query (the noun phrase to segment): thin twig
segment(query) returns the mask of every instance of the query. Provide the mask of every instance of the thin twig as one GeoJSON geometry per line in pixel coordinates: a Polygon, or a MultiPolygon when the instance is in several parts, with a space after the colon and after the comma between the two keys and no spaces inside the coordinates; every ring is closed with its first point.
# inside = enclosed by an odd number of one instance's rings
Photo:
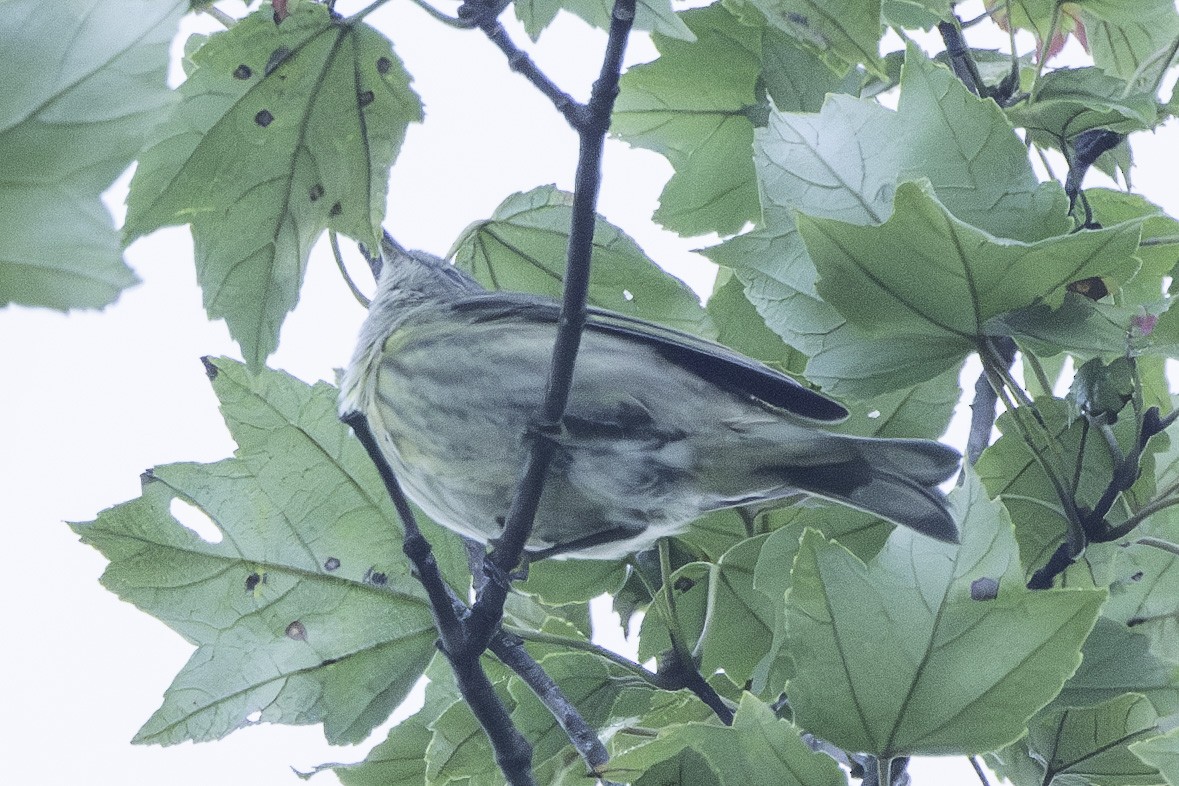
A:
{"type": "Polygon", "coordinates": [[[1135,540],[1135,544],[1145,545],[1153,547],[1167,552],[1171,554],[1179,556],[1179,544],[1153,537],[1145,536],[1135,540]]]}
{"type": "Polygon", "coordinates": [[[338,241],[338,237],[335,230],[329,230],[328,235],[331,249],[338,268],[349,289],[353,295],[361,305],[367,309],[371,302],[359,289],[345,267],[340,247],[338,241]]]}
{"type": "Polygon", "coordinates": [[[494,17],[477,24],[491,42],[497,46],[506,56],[510,68],[523,76],[545,96],[575,130],[579,130],[590,121],[589,117],[590,109],[575,100],[552,81],[535,63],[527,53],[517,47],[508,35],[504,27],[494,17]]]}
{"type": "Polygon", "coordinates": [[[969,756],[968,759],[972,766],[982,785],[983,786],[990,786],[988,779],[977,756],[969,756]]]}
{"type": "Polygon", "coordinates": [[[212,5],[210,5],[201,10],[203,13],[207,14],[215,19],[227,29],[231,28],[236,24],[238,20],[221,10],[212,5]]]}
{"type": "Polygon", "coordinates": [[[491,640],[489,649],[524,681],[545,706],[577,750],[591,771],[598,773],[603,769],[609,758],[607,750],[594,731],[585,721],[557,684],[524,648],[522,638],[501,629],[491,640]]]}
{"type": "Polygon", "coordinates": [[[622,668],[632,675],[654,687],[660,686],[657,676],[639,664],[609,649],[587,640],[516,627],[508,624],[501,627],[507,632],[517,636],[526,641],[563,647],[567,649],[591,653],[609,661],[622,668]]]}

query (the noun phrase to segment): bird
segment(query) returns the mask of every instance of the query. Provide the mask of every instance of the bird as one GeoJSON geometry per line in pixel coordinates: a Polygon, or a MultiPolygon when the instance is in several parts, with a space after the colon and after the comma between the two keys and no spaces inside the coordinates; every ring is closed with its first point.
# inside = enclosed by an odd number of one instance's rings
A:
{"type": "MultiPolygon", "coordinates": [[[[828,430],[849,415],[840,403],[759,362],[711,341],[631,316],[589,306],[566,409],[555,434],[556,448],[526,547],[528,558],[621,559],[652,546],[661,537],[680,534],[705,513],[728,508],[782,506],[807,495],[862,510],[940,541],[957,542],[960,533],[939,486],[959,469],[959,453],[934,440],[853,436],[828,430]]],[[[503,528],[528,450],[530,430],[544,394],[561,307],[556,300],[530,294],[488,290],[448,261],[421,251],[405,251],[386,235],[378,283],[352,359],[340,382],[340,414],[361,413],[408,498],[435,522],[463,536],[494,545],[503,528]]]]}

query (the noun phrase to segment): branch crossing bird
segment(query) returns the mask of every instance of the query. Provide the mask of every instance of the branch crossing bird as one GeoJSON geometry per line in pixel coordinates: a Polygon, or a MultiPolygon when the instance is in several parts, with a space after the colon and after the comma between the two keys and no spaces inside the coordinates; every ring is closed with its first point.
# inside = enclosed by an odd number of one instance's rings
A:
{"type": "MultiPolygon", "coordinates": [[[[770,368],[714,342],[625,315],[589,307],[568,404],[528,546],[531,557],[621,558],[652,545],[659,537],[680,533],[704,513],[730,507],[786,504],[803,493],[852,506],[942,541],[957,541],[958,529],[938,485],[956,473],[960,457],[952,448],[930,440],[846,436],[824,429],[848,416],[842,405],[770,368]]],[[[404,252],[387,239],[378,287],[341,389],[340,411],[362,413],[408,497],[439,525],[483,542],[494,541],[501,531],[523,466],[530,425],[544,394],[560,309],[557,301],[527,294],[489,291],[448,262],[420,251],[404,252]]]]}

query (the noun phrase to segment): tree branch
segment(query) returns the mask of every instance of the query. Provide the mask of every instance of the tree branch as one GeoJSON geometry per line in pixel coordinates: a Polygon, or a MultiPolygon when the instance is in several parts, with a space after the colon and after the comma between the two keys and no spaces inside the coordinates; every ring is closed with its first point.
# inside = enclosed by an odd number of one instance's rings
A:
{"type": "MultiPolygon", "coordinates": [[[[516,46],[498,19],[500,15],[509,4],[511,0],[467,0],[458,8],[458,20],[443,19],[449,24],[468,27],[478,27],[496,47],[503,52],[511,69],[521,74],[545,96],[575,130],[580,130],[589,120],[590,109],[579,103],[555,84],[536,64],[527,53],[516,46]]],[[[423,0],[413,0],[419,3],[423,0]]]]}
{"type": "Polygon", "coordinates": [[[520,735],[481,666],[481,654],[489,648],[517,672],[543,700],[591,768],[598,771],[608,758],[604,747],[536,662],[526,653],[516,637],[508,638],[499,627],[509,587],[508,572],[519,564],[529,538],[570,393],[575,362],[586,317],[586,302],[603,151],[621,73],[623,55],[634,17],[636,0],[615,1],[603,64],[588,105],[582,108],[562,93],[510,41],[495,18],[505,7],[497,2],[460,7],[460,18],[472,18],[509,57],[509,63],[532,80],[577,129],[581,141],[575,182],[564,297],[544,400],[531,428],[532,439],[521,480],[506,519],[503,534],[483,565],[483,574],[474,578],[479,589],[474,606],[465,614],[466,607],[447,586],[394,475],[362,414],[349,412],[342,419],[351,426],[373,460],[405,526],[405,550],[427,592],[441,637],[441,646],[452,667],[461,692],[492,744],[497,764],[512,786],[532,786],[531,745],[520,735]]]}
{"type": "MultiPolygon", "coordinates": [[[[521,480],[507,516],[502,536],[498,539],[490,560],[498,572],[505,574],[519,564],[531,531],[550,463],[555,453],[561,422],[572,385],[573,372],[585,319],[596,205],[601,179],[601,158],[621,72],[622,58],[634,16],[635,0],[616,0],[601,74],[593,87],[589,104],[589,121],[578,129],[581,142],[575,182],[563,301],[544,400],[534,422],[532,437],[521,480]]],[[[499,621],[507,591],[507,582],[492,580],[476,600],[472,619],[484,628],[488,640],[499,621]]]]}
{"type": "Polygon", "coordinates": [[[440,648],[450,663],[461,694],[483,728],[493,749],[495,759],[511,786],[534,786],[535,782],[531,772],[532,747],[516,728],[483,669],[480,660],[482,649],[475,651],[470,646],[469,627],[461,615],[464,606],[443,580],[429,543],[421,533],[411,508],[390,466],[380,449],[364,414],[352,411],[341,418],[354,432],[376,466],[404,527],[403,550],[414,566],[417,577],[427,592],[436,627],[440,635],[440,648]]]}
{"type": "Polygon", "coordinates": [[[526,650],[520,637],[500,629],[490,642],[489,649],[521,678],[546,707],[592,772],[599,773],[608,761],[609,754],[595,732],[584,719],[556,683],[526,650]]]}

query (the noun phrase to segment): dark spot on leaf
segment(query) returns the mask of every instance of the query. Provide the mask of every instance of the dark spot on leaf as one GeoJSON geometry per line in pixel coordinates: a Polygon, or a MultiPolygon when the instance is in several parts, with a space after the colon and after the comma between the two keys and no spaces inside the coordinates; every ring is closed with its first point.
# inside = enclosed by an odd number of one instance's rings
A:
{"type": "Polygon", "coordinates": [[[341,658],[328,658],[321,662],[320,667],[324,667],[329,666],[342,660],[341,658]]]}
{"type": "Polygon", "coordinates": [[[329,211],[329,216],[334,217],[340,215],[342,211],[342,207],[340,202],[335,202],[332,206],[329,211]]]}
{"type": "Polygon", "coordinates": [[[805,15],[794,12],[788,12],[786,15],[789,21],[800,26],[809,26],[809,20],[805,15]]]}
{"type": "Polygon", "coordinates": [[[392,61],[387,57],[381,57],[377,60],[376,67],[379,74],[384,75],[388,73],[392,66],[392,61]]]}
{"type": "Polygon", "coordinates": [[[1134,617],[1127,620],[1126,623],[1127,627],[1133,627],[1144,623],[1147,619],[1140,617],[1134,617]]]}
{"type": "Polygon", "coordinates": [[[288,638],[299,641],[305,641],[307,638],[307,632],[305,626],[299,620],[295,620],[286,627],[285,634],[288,638]]]}
{"type": "Polygon", "coordinates": [[[264,70],[264,75],[268,76],[291,54],[291,50],[286,47],[280,47],[272,52],[268,60],[264,70]]]}
{"type": "Polygon", "coordinates": [[[246,80],[252,77],[252,70],[245,64],[240,64],[233,72],[233,77],[240,80],[246,80]]]}
{"type": "Polygon", "coordinates": [[[501,515],[497,515],[494,520],[498,527],[501,529],[505,526],[506,522],[505,516],[501,515]]]}
{"type": "Polygon", "coordinates": [[[330,571],[334,571],[339,568],[341,563],[339,559],[334,557],[330,557],[325,561],[324,566],[325,570],[330,571]]]}
{"type": "Polygon", "coordinates": [[[325,190],[321,183],[317,183],[311,187],[309,193],[309,197],[312,202],[316,201],[324,195],[325,190]]]}
{"type": "Polygon", "coordinates": [[[971,596],[972,600],[981,601],[994,600],[997,596],[999,588],[999,583],[996,579],[988,577],[982,577],[971,582],[971,596]]]}
{"type": "Polygon", "coordinates": [[[1142,571],[1138,571],[1130,576],[1130,580],[1135,582],[1139,581],[1143,578],[1144,574],[1142,571]]]}
{"type": "Polygon", "coordinates": [[[201,361],[205,368],[206,373],[209,379],[213,381],[217,377],[219,370],[212,360],[211,356],[202,356],[201,361]]]}
{"type": "Polygon", "coordinates": [[[1075,293],[1096,301],[1101,299],[1109,294],[1109,289],[1101,277],[1092,277],[1070,283],[1065,287],[1069,291],[1075,293]]]}
{"type": "Polygon", "coordinates": [[[358,94],[359,107],[363,108],[372,103],[375,98],[373,91],[367,90],[358,94]]]}
{"type": "Polygon", "coordinates": [[[676,591],[681,593],[686,592],[694,586],[696,582],[686,577],[680,577],[673,585],[673,587],[676,591]]]}
{"type": "Polygon", "coordinates": [[[256,572],[250,574],[245,581],[245,587],[247,592],[252,592],[262,580],[262,576],[256,572]]]}
{"type": "Polygon", "coordinates": [[[156,480],[153,469],[146,469],[141,475],[141,484],[145,485],[156,480]]]}
{"type": "Polygon", "coordinates": [[[375,586],[384,586],[387,582],[387,576],[385,573],[375,570],[375,567],[370,567],[366,572],[364,576],[364,581],[372,584],[375,586]]]}
{"type": "Polygon", "coordinates": [[[262,127],[267,127],[272,122],[274,118],[272,114],[269,110],[263,109],[255,115],[254,119],[257,124],[262,127]]]}

